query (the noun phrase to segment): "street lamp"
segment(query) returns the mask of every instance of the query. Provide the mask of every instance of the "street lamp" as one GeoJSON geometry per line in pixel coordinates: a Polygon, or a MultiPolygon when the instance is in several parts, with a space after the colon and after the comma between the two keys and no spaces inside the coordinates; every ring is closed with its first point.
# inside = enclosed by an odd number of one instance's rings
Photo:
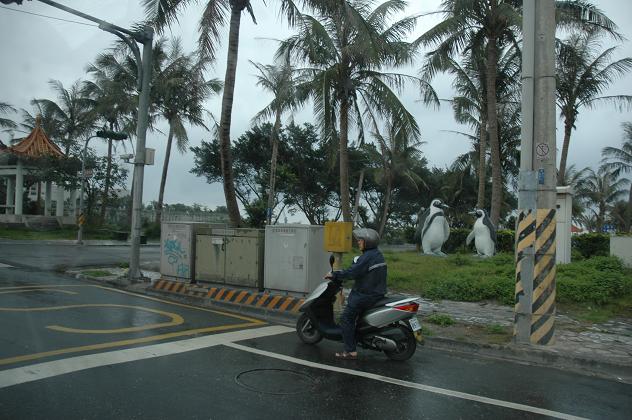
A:
{"type": "MultiPolygon", "coordinates": [[[[145,158],[145,145],[148,122],[149,95],[152,64],[152,48],[154,31],[148,24],[140,30],[129,30],[112,24],[50,0],[38,0],[38,1],[91,21],[98,23],[100,29],[114,34],[127,44],[133,52],[137,66],[139,98],[138,109],[136,155],[134,160],[132,217],[131,230],[131,246],[129,270],[129,282],[139,281],[142,277],[140,270],[140,253],[141,219],[143,185],[145,158]],[[137,43],[143,45],[142,57],[137,43]]],[[[16,3],[21,5],[23,0],[0,0],[4,4],[16,3]]]]}
{"type": "Polygon", "coordinates": [[[80,198],[80,205],[79,226],[76,243],[79,245],[83,245],[83,227],[85,223],[84,206],[84,193],[85,177],[86,173],[85,166],[86,154],[89,141],[94,138],[102,138],[114,140],[124,140],[128,138],[127,134],[119,132],[104,130],[100,130],[93,135],[87,138],[82,152],[82,166],[81,175],[80,198]]]}

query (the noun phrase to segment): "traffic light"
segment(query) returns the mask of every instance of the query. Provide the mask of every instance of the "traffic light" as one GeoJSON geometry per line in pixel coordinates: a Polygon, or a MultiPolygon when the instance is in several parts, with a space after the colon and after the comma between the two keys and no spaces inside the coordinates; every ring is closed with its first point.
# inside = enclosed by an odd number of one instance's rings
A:
{"type": "Polygon", "coordinates": [[[128,136],[126,133],[118,132],[107,130],[101,130],[96,132],[96,136],[102,138],[110,139],[115,140],[124,140],[128,138],[128,136]]]}

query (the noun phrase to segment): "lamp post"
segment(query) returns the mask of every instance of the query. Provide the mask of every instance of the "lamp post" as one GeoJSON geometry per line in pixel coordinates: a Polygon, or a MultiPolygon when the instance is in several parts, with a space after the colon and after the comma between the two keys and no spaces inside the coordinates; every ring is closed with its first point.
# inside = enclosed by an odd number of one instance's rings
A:
{"type": "Polygon", "coordinates": [[[85,176],[86,172],[85,167],[86,154],[89,141],[96,137],[115,140],[124,140],[128,137],[125,133],[101,130],[86,139],[82,153],[82,166],[81,175],[80,198],[80,204],[79,227],[76,241],[77,245],[83,245],[83,226],[86,220],[84,213],[84,194],[85,176]]]}
{"type": "MultiPolygon", "coordinates": [[[[100,29],[114,34],[127,44],[132,51],[137,65],[139,98],[137,129],[136,138],[137,136],[136,154],[134,162],[131,243],[129,274],[130,283],[141,280],[140,261],[141,214],[145,157],[145,143],[148,120],[149,97],[152,62],[153,29],[147,25],[140,30],[129,30],[112,24],[81,12],[51,0],[36,0],[48,5],[94,22],[98,23],[100,29]],[[142,57],[137,42],[143,46],[142,57]]],[[[0,0],[4,5],[13,3],[21,5],[24,0],[0,0]]]]}

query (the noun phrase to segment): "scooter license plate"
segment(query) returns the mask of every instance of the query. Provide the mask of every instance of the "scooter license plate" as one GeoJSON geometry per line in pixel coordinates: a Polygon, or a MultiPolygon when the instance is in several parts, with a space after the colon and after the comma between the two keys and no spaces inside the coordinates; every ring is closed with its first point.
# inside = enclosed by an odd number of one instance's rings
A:
{"type": "Polygon", "coordinates": [[[417,318],[415,317],[414,317],[409,320],[410,327],[411,326],[412,331],[417,331],[421,329],[421,326],[417,318]]]}

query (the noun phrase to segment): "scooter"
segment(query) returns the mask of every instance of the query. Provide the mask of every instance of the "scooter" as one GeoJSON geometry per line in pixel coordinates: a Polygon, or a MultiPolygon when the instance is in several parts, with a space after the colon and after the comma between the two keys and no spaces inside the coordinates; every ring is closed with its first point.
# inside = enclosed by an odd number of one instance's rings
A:
{"type": "MultiPolygon", "coordinates": [[[[356,332],[358,347],[384,352],[388,358],[398,361],[408,360],[415,353],[417,342],[423,342],[420,324],[416,317],[419,306],[418,297],[388,296],[378,301],[375,305],[361,314],[357,322],[356,332]]],[[[333,311],[333,305],[342,287],[340,283],[328,281],[318,285],[312,293],[308,295],[299,310],[302,313],[297,322],[296,327],[297,334],[302,342],[312,345],[316,344],[324,338],[335,341],[342,341],[342,331],[340,326],[335,323],[333,311]]]]}

